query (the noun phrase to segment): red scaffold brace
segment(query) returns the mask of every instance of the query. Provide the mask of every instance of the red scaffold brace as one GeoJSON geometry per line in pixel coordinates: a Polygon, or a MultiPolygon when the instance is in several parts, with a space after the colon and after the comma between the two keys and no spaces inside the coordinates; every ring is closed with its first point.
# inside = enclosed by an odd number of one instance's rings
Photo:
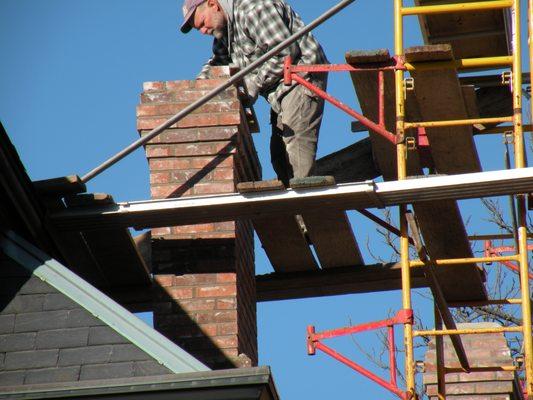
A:
{"type": "Polygon", "coordinates": [[[413,324],[413,311],[410,309],[403,309],[398,311],[394,317],[388,319],[342,328],[315,333],[315,327],[311,325],[307,327],[307,347],[309,355],[315,355],[317,349],[320,350],[378,384],[396,395],[402,400],[406,400],[410,398],[410,393],[404,391],[399,388],[397,384],[395,344],[394,337],[394,325],[405,324],[413,324]],[[322,343],[321,340],[333,338],[378,329],[387,327],[388,333],[390,379],[389,382],[382,378],[327,346],[322,343]]]}
{"type": "MultiPolygon", "coordinates": [[[[292,57],[286,56],[284,63],[284,85],[291,85],[295,82],[305,87],[320,97],[359,121],[361,124],[380,135],[393,144],[397,144],[398,136],[387,130],[385,124],[385,84],[384,71],[406,70],[402,59],[398,57],[393,57],[387,62],[361,66],[356,66],[349,64],[330,64],[308,65],[292,65],[292,57]],[[378,71],[378,86],[377,90],[378,106],[378,123],[374,122],[315,85],[303,78],[300,74],[323,72],[359,72],[378,71]]],[[[429,145],[424,128],[418,128],[417,133],[418,147],[426,151],[429,145]]],[[[425,153],[421,154],[425,157],[428,157],[425,153]]]]}
{"type": "MultiPolygon", "coordinates": [[[[509,253],[516,252],[516,248],[513,246],[507,246],[493,247],[491,239],[484,242],[484,249],[485,257],[501,256],[505,253],[509,253]]],[[[510,261],[497,261],[507,268],[519,274],[520,270],[519,266],[514,263],[510,261]]],[[[527,250],[529,251],[533,250],[533,245],[527,245],[527,250]]],[[[529,272],[529,279],[533,279],[533,273],[529,272]]]]}

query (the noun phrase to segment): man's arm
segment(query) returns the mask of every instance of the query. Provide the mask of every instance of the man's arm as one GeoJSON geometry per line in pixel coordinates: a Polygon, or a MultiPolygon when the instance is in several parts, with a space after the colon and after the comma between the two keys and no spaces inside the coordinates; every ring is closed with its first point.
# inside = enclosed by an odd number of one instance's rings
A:
{"type": "Polygon", "coordinates": [[[226,42],[226,38],[218,39],[214,38],[212,50],[213,50],[213,56],[205,63],[201,71],[196,79],[207,79],[209,76],[209,70],[211,66],[217,66],[228,65],[232,62],[228,52],[228,48],[226,42]]]}
{"type": "MultiPolygon", "coordinates": [[[[264,0],[247,13],[247,34],[254,43],[261,48],[261,53],[264,54],[290,36],[292,33],[289,28],[290,20],[291,16],[285,15],[286,11],[281,4],[270,0],[264,0]]],[[[258,68],[253,75],[251,75],[245,79],[246,86],[251,97],[256,98],[259,90],[271,87],[279,82],[283,75],[283,65],[285,57],[289,55],[296,61],[300,56],[300,50],[297,43],[294,43],[285,49],[258,68]]]]}

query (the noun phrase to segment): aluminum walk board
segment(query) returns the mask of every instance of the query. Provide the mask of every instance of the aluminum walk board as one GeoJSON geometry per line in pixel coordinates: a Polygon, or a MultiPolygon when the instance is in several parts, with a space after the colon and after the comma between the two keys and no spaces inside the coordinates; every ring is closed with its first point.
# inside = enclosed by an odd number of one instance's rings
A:
{"type": "Polygon", "coordinates": [[[145,228],[242,219],[252,219],[281,213],[298,214],[318,210],[345,210],[392,206],[422,201],[453,200],[533,192],[533,168],[505,170],[447,176],[438,176],[400,181],[378,182],[371,181],[337,185],[329,187],[243,194],[228,194],[171,199],[119,203],[106,206],[81,208],[77,210],[65,210],[52,214],[50,218],[59,230],[80,230],[101,229],[106,226],[111,227],[124,227],[145,228]]]}

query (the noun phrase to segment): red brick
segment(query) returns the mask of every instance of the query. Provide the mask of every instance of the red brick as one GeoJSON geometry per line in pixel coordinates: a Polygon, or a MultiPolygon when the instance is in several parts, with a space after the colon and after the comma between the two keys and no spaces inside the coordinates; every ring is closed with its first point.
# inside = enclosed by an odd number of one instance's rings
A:
{"type": "Polygon", "coordinates": [[[229,154],[222,154],[217,156],[205,157],[201,157],[195,158],[191,160],[191,168],[205,168],[206,166],[213,165],[219,167],[233,167],[233,157],[229,154]]]}
{"type": "Polygon", "coordinates": [[[186,158],[168,158],[164,159],[150,159],[149,164],[150,170],[154,171],[167,170],[185,169],[190,168],[191,160],[186,158]]]}
{"type": "Polygon", "coordinates": [[[218,328],[217,333],[219,335],[233,335],[238,333],[238,328],[237,323],[220,323],[222,324],[218,324],[218,328]]]}
{"type": "Polygon", "coordinates": [[[177,193],[179,192],[179,196],[185,196],[192,195],[193,193],[192,189],[189,188],[185,190],[182,190],[184,185],[167,185],[163,186],[151,186],[151,197],[155,199],[169,198],[173,197],[177,197],[177,193]]]}
{"type": "Polygon", "coordinates": [[[195,313],[194,318],[197,323],[214,323],[214,322],[218,323],[233,322],[237,320],[237,315],[236,311],[225,311],[205,312],[201,312],[195,313]]]}
{"type": "Polygon", "coordinates": [[[143,85],[143,90],[146,91],[161,91],[165,90],[166,87],[165,82],[158,81],[155,81],[151,82],[144,82],[143,85]]]}
{"type": "Polygon", "coordinates": [[[157,284],[162,287],[169,287],[173,285],[174,283],[174,275],[168,274],[163,275],[157,274],[158,275],[154,275],[154,279],[157,284]]]}
{"type": "Polygon", "coordinates": [[[169,102],[174,100],[174,98],[173,94],[166,92],[146,92],[141,94],[141,103],[163,102],[169,102]]]}
{"type": "Polygon", "coordinates": [[[237,347],[238,343],[237,337],[235,335],[231,335],[229,336],[222,336],[224,337],[218,336],[214,337],[213,340],[216,346],[220,348],[233,348],[237,347]]]}
{"type": "Polygon", "coordinates": [[[172,152],[172,148],[169,146],[160,145],[160,146],[153,145],[146,147],[146,153],[147,157],[167,157],[173,155],[172,152]]]}
{"type": "Polygon", "coordinates": [[[236,285],[217,285],[219,286],[201,287],[197,288],[196,293],[197,297],[213,297],[236,296],[236,285]]]}
{"type": "Polygon", "coordinates": [[[151,229],[151,232],[152,236],[160,236],[167,235],[171,233],[171,228],[169,227],[162,227],[158,228],[155,228],[151,229]]]}
{"type": "Polygon", "coordinates": [[[228,113],[220,114],[218,117],[218,124],[216,125],[239,125],[241,122],[241,118],[240,113],[234,113],[236,112],[232,113],[228,113]]]}
{"type": "Polygon", "coordinates": [[[170,288],[166,288],[167,293],[169,294],[171,298],[176,299],[181,299],[192,298],[193,296],[193,288],[183,287],[168,287],[170,288]]]}
{"type": "Polygon", "coordinates": [[[235,226],[235,222],[233,221],[225,221],[227,222],[223,222],[217,223],[216,230],[219,231],[233,231],[236,229],[235,226]]]}
{"type": "Polygon", "coordinates": [[[220,283],[235,283],[236,281],[236,274],[232,272],[228,272],[230,273],[217,273],[216,276],[216,281],[220,283]]]}
{"type": "Polygon", "coordinates": [[[233,182],[229,183],[224,183],[215,182],[211,183],[208,183],[195,185],[194,190],[194,194],[212,194],[231,193],[235,191],[235,186],[233,182]]]}
{"type": "Polygon", "coordinates": [[[217,299],[216,300],[216,308],[220,310],[233,310],[237,309],[237,303],[235,298],[221,298],[217,299]]]}
{"type": "Polygon", "coordinates": [[[201,141],[209,141],[226,140],[234,138],[238,133],[237,127],[217,127],[215,128],[200,128],[198,134],[198,139],[201,141]]]}
{"type": "Polygon", "coordinates": [[[183,129],[179,130],[175,129],[171,129],[163,132],[159,136],[159,143],[176,143],[193,142],[198,141],[199,133],[197,129],[183,129]]]}
{"type": "Polygon", "coordinates": [[[183,310],[188,312],[199,311],[206,311],[215,309],[216,300],[212,299],[194,299],[192,300],[186,300],[180,301],[179,305],[183,310]]]}
{"type": "Polygon", "coordinates": [[[222,180],[228,180],[233,181],[235,177],[234,174],[234,170],[230,168],[218,168],[213,171],[213,178],[215,181],[222,180]]]}
{"type": "Polygon", "coordinates": [[[211,337],[217,335],[217,324],[202,324],[198,326],[204,334],[211,337]]]}
{"type": "Polygon", "coordinates": [[[184,285],[191,285],[208,284],[217,283],[217,278],[216,274],[208,273],[203,274],[199,273],[197,274],[191,274],[181,275],[175,276],[174,283],[175,286],[184,285]]]}
{"type": "Polygon", "coordinates": [[[192,87],[193,87],[194,81],[190,80],[180,80],[176,81],[167,81],[166,83],[166,87],[167,87],[169,91],[179,90],[188,89],[192,87]]]}
{"type": "Polygon", "coordinates": [[[202,79],[194,81],[194,87],[198,89],[214,89],[227,82],[228,79],[220,78],[216,78],[218,79],[202,79]]]}
{"type": "Polygon", "coordinates": [[[210,232],[214,231],[214,225],[213,223],[210,223],[206,224],[201,224],[189,225],[174,227],[172,227],[172,233],[174,234],[193,233],[210,232]]]}
{"type": "Polygon", "coordinates": [[[157,173],[151,173],[150,176],[150,183],[153,184],[165,184],[170,182],[170,173],[166,172],[159,172],[157,173]]]}

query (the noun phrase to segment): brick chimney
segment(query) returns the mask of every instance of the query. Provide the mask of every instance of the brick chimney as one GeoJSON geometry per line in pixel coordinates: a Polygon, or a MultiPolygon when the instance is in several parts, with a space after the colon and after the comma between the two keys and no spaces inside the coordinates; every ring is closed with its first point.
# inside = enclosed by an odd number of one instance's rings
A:
{"type": "MultiPolygon", "coordinates": [[[[186,226],[157,228],[152,230],[152,265],[158,295],[155,302],[154,327],[176,343],[214,369],[257,365],[256,301],[253,228],[249,221],[231,221],[186,226]]],[[[236,183],[243,181],[260,180],[261,171],[251,136],[248,119],[238,98],[237,89],[232,87],[149,142],[145,147],[150,169],[151,197],[155,199],[234,192],[236,183]]],[[[145,83],[140,104],[137,109],[137,127],[142,136],[188,105],[225,81],[229,75],[229,67],[216,67],[211,70],[211,79],[145,83]]]]}
{"type": "MultiPolygon", "coordinates": [[[[517,400],[522,398],[517,378],[513,371],[481,371],[466,373],[446,373],[446,399],[477,400],[517,400]]],[[[483,367],[512,366],[513,362],[510,349],[502,332],[495,334],[485,334],[465,335],[461,336],[468,360],[471,367],[483,367]]],[[[435,346],[435,338],[431,339],[425,360],[425,372],[423,378],[423,382],[426,388],[426,393],[431,400],[437,399],[437,385],[435,346]]],[[[445,366],[449,368],[460,368],[460,364],[448,336],[444,338],[444,352],[445,366]]],[[[458,324],[459,329],[475,329],[501,327],[495,323],[472,323],[468,324],[458,324]]]]}

